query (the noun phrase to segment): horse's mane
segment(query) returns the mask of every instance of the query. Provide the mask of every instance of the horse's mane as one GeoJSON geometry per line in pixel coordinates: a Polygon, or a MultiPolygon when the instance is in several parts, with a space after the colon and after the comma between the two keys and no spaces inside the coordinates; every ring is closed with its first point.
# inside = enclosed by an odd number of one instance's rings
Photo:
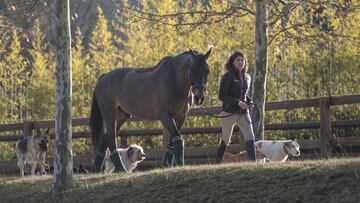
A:
{"type": "Polygon", "coordinates": [[[162,64],[162,63],[167,61],[170,57],[171,56],[167,56],[162,59],[160,61],[157,65],[150,67],[145,67],[137,68],[136,67],[135,72],[138,73],[150,72],[154,70],[162,64]]]}
{"type": "MultiPolygon", "coordinates": [[[[160,66],[164,64],[165,63],[167,63],[173,59],[173,60],[181,56],[190,54],[190,51],[185,51],[187,52],[184,52],[176,56],[167,56],[161,59],[159,63],[157,65],[150,67],[146,67],[136,68],[135,71],[137,73],[141,73],[150,72],[156,69],[160,66]]],[[[199,53],[197,52],[195,51],[195,53],[199,53]]]]}

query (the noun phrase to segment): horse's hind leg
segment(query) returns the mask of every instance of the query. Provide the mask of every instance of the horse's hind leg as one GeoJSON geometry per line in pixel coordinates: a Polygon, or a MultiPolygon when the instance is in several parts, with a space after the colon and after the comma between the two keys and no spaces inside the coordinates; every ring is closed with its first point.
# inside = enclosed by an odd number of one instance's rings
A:
{"type": "Polygon", "coordinates": [[[104,117],[106,125],[107,131],[106,136],[103,136],[103,143],[107,143],[107,147],[108,147],[111,153],[110,158],[112,161],[115,167],[115,172],[118,172],[125,171],[122,162],[121,158],[116,149],[116,134],[119,130],[122,125],[126,120],[127,118],[125,112],[124,112],[119,108],[115,110],[113,110],[109,109],[107,116],[108,117],[104,117]]]}
{"type": "MultiPolygon", "coordinates": [[[[117,123],[116,121],[116,129],[115,134],[116,132],[115,136],[118,136],[119,134],[120,128],[122,127],[123,123],[129,119],[130,115],[128,114],[119,107],[118,107],[116,119],[117,123]]],[[[122,136],[121,139],[124,139],[122,136]]]]}
{"type": "Polygon", "coordinates": [[[104,132],[103,136],[100,137],[99,145],[97,149],[96,150],[96,154],[94,162],[95,170],[97,172],[101,172],[103,168],[104,159],[106,151],[106,150],[109,146],[108,145],[109,140],[111,136],[111,132],[114,132],[115,112],[115,110],[110,110],[113,109],[110,105],[100,105],[102,106],[106,106],[106,108],[104,108],[100,109],[103,120],[105,124],[106,131],[104,132]],[[109,125],[110,122],[113,125],[109,125]]]}

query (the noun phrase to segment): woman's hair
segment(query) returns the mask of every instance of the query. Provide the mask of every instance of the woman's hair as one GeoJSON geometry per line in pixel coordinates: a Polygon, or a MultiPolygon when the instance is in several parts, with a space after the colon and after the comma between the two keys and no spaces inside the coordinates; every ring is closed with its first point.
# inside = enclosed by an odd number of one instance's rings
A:
{"type": "Polygon", "coordinates": [[[233,64],[234,60],[239,56],[243,57],[245,60],[245,65],[242,71],[245,72],[249,71],[248,70],[248,65],[246,55],[244,53],[237,51],[235,51],[228,59],[228,60],[224,67],[224,73],[227,72],[232,69],[236,69],[235,68],[233,64]]]}

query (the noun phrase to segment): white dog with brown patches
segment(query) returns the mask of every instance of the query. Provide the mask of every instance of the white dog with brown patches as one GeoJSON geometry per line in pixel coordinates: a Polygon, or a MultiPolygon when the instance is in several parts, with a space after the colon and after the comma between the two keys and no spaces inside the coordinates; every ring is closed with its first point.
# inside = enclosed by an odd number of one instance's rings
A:
{"type": "Polygon", "coordinates": [[[261,155],[265,157],[261,162],[263,162],[267,160],[274,162],[285,162],[287,159],[289,155],[295,156],[299,156],[300,154],[300,147],[296,139],[294,141],[292,140],[260,140],[255,142],[255,144],[256,152],[261,154],[261,155]]]}
{"type": "MultiPolygon", "coordinates": [[[[127,148],[118,148],[116,149],[120,156],[124,167],[127,173],[132,173],[135,168],[136,168],[138,163],[142,162],[145,159],[146,155],[142,147],[138,145],[134,144],[127,148]]],[[[115,168],[110,158],[111,154],[109,148],[108,150],[107,148],[106,153],[104,160],[105,164],[105,168],[104,173],[111,173],[113,172],[115,168]]]]}

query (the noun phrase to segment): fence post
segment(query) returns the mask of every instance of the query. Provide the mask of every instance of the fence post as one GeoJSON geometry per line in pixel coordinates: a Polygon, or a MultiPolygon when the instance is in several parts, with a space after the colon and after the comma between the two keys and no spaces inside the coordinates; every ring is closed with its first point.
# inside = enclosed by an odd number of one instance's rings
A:
{"type": "Polygon", "coordinates": [[[26,120],[24,120],[23,127],[23,135],[24,137],[31,136],[32,134],[32,130],[34,126],[34,122],[26,120]]]}
{"type": "Polygon", "coordinates": [[[321,149],[321,153],[323,158],[328,158],[331,154],[330,142],[331,128],[331,115],[330,98],[328,97],[321,97],[320,100],[319,104],[320,110],[320,133],[321,149]]]}
{"type": "Polygon", "coordinates": [[[128,138],[128,136],[121,136],[120,143],[120,147],[123,148],[127,148],[128,144],[127,140],[128,138]]]}

